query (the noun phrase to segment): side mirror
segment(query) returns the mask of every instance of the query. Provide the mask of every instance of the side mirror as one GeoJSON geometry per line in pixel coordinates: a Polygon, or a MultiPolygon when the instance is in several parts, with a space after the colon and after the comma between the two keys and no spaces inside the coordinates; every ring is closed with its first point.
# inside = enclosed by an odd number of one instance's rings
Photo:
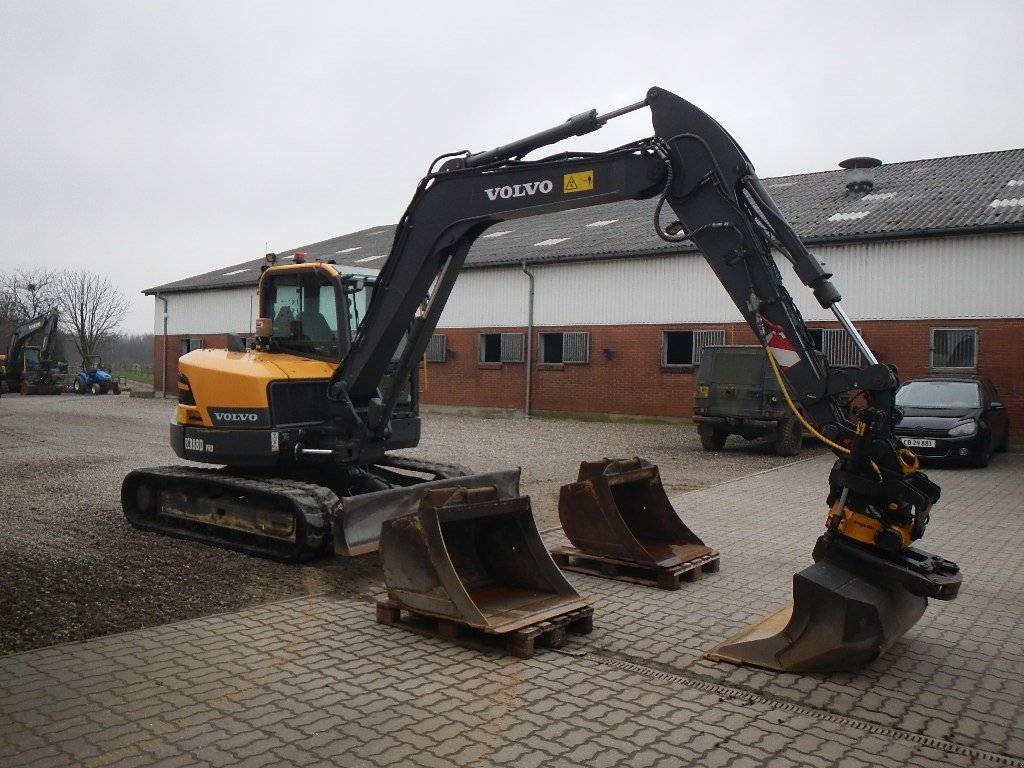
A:
{"type": "Polygon", "coordinates": [[[993,411],[1004,410],[1006,406],[1002,403],[997,401],[993,401],[993,402],[989,404],[987,410],[993,411]]]}

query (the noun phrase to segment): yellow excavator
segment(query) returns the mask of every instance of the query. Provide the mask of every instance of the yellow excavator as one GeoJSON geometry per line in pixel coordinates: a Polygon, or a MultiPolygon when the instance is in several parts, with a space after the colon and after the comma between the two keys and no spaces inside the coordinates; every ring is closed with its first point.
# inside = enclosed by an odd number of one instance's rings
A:
{"type": "MultiPolygon", "coordinates": [[[[398,225],[389,257],[377,277],[348,276],[332,263],[270,260],[260,280],[260,318],[253,347],[195,351],[180,359],[179,403],[171,429],[172,448],[184,460],[222,465],[214,469],[180,466],[136,470],[123,483],[122,500],[127,519],[136,526],[286,560],[304,560],[331,549],[351,555],[376,548],[382,523],[407,513],[410,503],[432,487],[482,488],[507,485],[504,495],[515,495],[518,478],[506,473],[480,476],[457,467],[419,464],[394,457],[390,451],[416,445],[419,439],[416,369],[471,246],[489,227],[502,221],[617,201],[657,198],[652,227],[667,242],[696,245],[763,346],[794,413],[838,455],[828,481],[826,528],[812,551],[815,564],[794,576],[794,605],[716,649],[715,657],[786,670],[842,669],[869,661],[890,646],[923,614],[928,598],[953,599],[962,579],[956,564],[911,546],[923,536],[940,489],[919,470],[915,457],[894,437],[896,370],[878,362],[842,308],[828,268],[806,249],[771,199],[745,154],[719,124],[689,101],[654,87],[642,101],[602,115],[591,109],[553,128],[486,152],[445,154],[433,162],[398,225]],[[823,308],[830,309],[867,361],[861,369],[830,369],[822,363],[772,253],[779,251],[823,308]],[[652,113],[654,135],[608,151],[563,153],[532,161],[525,155],[567,138],[592,133],[614,118],[645,107],[652,113]],[[852,420],[843,404],[851,393],[861,393],[867,403],[852,420]]],[[[458,519],[461,508],[445,504],[445,519],[458,519]]]]}

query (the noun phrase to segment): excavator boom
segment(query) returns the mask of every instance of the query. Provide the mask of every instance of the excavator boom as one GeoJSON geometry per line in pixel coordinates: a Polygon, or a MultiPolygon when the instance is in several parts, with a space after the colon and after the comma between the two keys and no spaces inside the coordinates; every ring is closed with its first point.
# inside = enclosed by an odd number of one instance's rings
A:
{"type": "Polygon", "coordinates": [[[928,597],[953,599],[961,581],[957,564],[909,546],[923,535],[940,489],[918,470],[916,459],[894,436],[896,371],[878,362],[844,311],[829,269],[808,251],[773,202],[741,148],[719,124],[696,106],[660,88],[651,88],[644,101],[600,118],[595,111],[578,115],[565,124],[491,151],[452,157],[424,178],[401,220],[365,323],[333,376],[328,397],[345,404],[353,439],[386,435],[401,383],[422,355],[472,243],[493,223],[615,201],[658,197],[653,227],[665,241],[695,244],[764,348],[793,410],[818,437],[839,457],[829,478],[827,526],[814,549],[816,564],[795,578],[794,603],[783,631],[758,632],[718,648],[715,657],[781,669],[830,669],[864,663],[884,651],[920,617],[928,597]],[[822,307],[831,310],[868,362],[862,369],[835,371],[823,364],[775,262],[777,250],[822,307]],[[646,106],[652,113],[654,136],[607,152],[563,154],[540,160],[522,160],[524,154],[562,139],[596,130],[611,117],[646,106]],[[851,422],[841,396],[853,390],[864,392],[868,405],[851,422]],[[396,374],[384,383],[384,370],[404,340],[396,374]],[[859,627],[856,647],[846,640],[850,626],[859,627]]]}

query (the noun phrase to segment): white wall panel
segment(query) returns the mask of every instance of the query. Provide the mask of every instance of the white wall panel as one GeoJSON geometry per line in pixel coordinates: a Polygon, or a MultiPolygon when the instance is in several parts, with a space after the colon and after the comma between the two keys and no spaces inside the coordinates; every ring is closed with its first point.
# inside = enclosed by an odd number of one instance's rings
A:
{"type": "Polygon", "coordinates": [[[470,327],[514,327],[527,325],[528,315],[529,280],[525,273],[518,267],[495,269],[476,269],[464,270],[457,278],[452,293],[440,319],[439,326],[451,328],[470,327]]]}
{"type": "MultiPolygon", "coordinates": [[[[1024,235],[990,235],[881,242],[825,247],[813,249],[835,274],[834,281],[844,297],[843,306],[854,319],[1017,318],[1024,316],[1024,300],[1020,291],[1024,285],[1024,235]]],[[[812,302],[814,315],[808,308],[808,318],[831,317],[812,302]]]]}
{"type": "MultiPolygon", "coordinates": [[[[254,330],[257,307],[256,289],[237,289],[166,294],[168,305],[168,333],[172,335],[193,334],[248,333],[254,330]]],[[[163,332],[163,301],[155,300],[155,316],[154,333],[160,336],[163,332]]]]}
{"type": "MultiPolygon", "coordinates": [[[[834,282],[844,297],[843,307],[853,320],[1024,317],[1024,235],[992,235],[865,243],[814,248],[813,252],[834,272],[834,282]]],[[[535,324],[541,326],[732,322],[740,319],[736,308],[699,254],[685,254],[671,257],[531,266],[536,278],[535,324]]],[[[461,275],[441,319],[440,327],[498,327],[526,325],[529,281],[519,268],[468,270],[461,275]]],[[[835,320],[832,313],[819,307],[809,290],[799,282],[787,261],[779,258],[782,277],[805,319],[815,321],[835,320]]]]}
{"type": "MultiPolygon", "coordinates": [[[[1024,235],[987,235],[825,246],[813,249],[835,274],[834,281],[844,297],[843,306],[853,320],[1024,317],[1024,235]]],[[[535,276],[535,325],[544,326],[735,322],[740,318],[733,304],[699,254],[684,254],[671,257],[536,265],[529,267],[535,276]]],[[[440,321],[440,327],[521,327],[527,325],[529,280],[519,267],[465,270],[459,277],[440,321]]],[[[169,334],[250,333],[254,328],[256,301],[255,288],[169,294],[169,334]]],[[[818,307],[809,291],[799,283],[788,263],[780,259],[780,268],[787,286],[807,321],[833,320],[831,313],[818,307]]],[[[155,300],[154,333],[162,334],[162,302],[155,300]]]]}
{"type": "Polygon", "coordinates": [[[538,279],[535,321],[537,325],[567,325],[571,324],[604,325],[664,323],[689,321],[700,322],[734,321],[737,317],[736,309],[702,257],[696,253],[671,257],[590,263],[585,271],[572,264],[551,265],[537,270],[538,279]]]}

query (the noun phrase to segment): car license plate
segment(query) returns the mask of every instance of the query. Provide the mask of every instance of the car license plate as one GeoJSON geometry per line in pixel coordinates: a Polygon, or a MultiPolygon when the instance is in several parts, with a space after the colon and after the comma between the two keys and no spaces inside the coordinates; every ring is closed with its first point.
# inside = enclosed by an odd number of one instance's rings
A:
{"type": "Polygon", "coordinates": [[[926,448],[934,448],[936,444],[934,439],[910,438],[901,438],[901,440],[905,446],[909,447],[926,448]]]}

